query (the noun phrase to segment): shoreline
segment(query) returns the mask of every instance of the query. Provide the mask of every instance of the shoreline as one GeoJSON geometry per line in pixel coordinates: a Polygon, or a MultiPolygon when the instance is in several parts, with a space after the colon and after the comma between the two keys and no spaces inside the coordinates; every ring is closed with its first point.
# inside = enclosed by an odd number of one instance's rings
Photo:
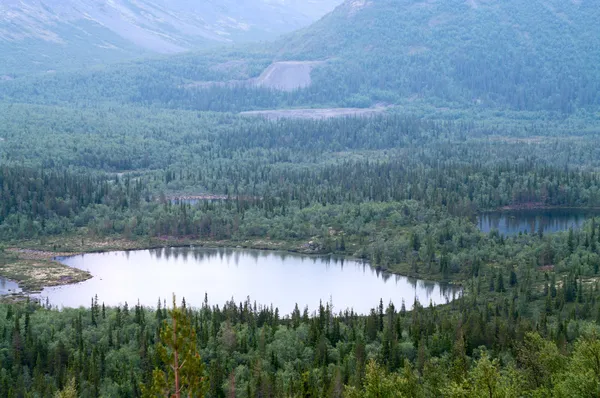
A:
{"type": "Polygon", "coordinates": [[[546,205],[541,203],[531,203],[514,205],[510,205],[504,206],[491,210],[481,211],[476,214],[483,214],[495,212],[525,211],[548,210],[575,210],[595,212],[600,212],[600,207],[563,206],[550,205],[546,205]]]}
{"type": "MultiPolygon", "coordinates": [[[[0,301],[9,298],[26,298],[33,294],[41,292],[46,287],[64,286],[78,283],[94,278],[89,272],[68,266],[60,262],[58,258],[70,257],[87,254],[112,252],[119,251],[127,252],[131,251],[191,247],[213,249],[222,248],[244,250],[255,250],[293,254],[316,257],[333,256],[343,260],[363,262],[375,270],[391,275],[397,275],[422,281],[462,287],[461,279],[445,280],[437,278],[433,275],[420,275],[401,269],[397,270],[371,265],[369,261],[349,255],[334,253],[325,253],[311,247],[305,242],[293,242],[264,240],[226,241],[215,241],[154,238],[138,241],[119,238],[107,242],[89,241],[87,246],[76,248],[67,246],[66,250],[52,250],[48,248],[48,244],[43,244],[25,241],[21,244],[15,243],[4,251],[15,256],[13,264],[25,264],[31,266],[30,270],[34,271],[41,267],[46,267],[56,270],[58,277],[51,275],[25,275],[11,270],[10,263],[0,268],[3,272],[8,265],[10,271],[0,273],[6,279],[16,283],[22,291],[17,294],[9,294],[0,296],[0,301]],[[70,274],[65,277],[64,273],[70,274]]],[[[70,237],[57,238],[57,242],[70,243],[70,237]]]]}
{"type": "MultiPolygon", "coordinates": [[[[463,286],[464,282],[459,276],[448,280],[435,273],[427,274],[414,273],[406,264],[395,264],[391,267],[374,266],[367,260],[343,253],[324,253],[320,246],[310,241],[272,241],[268,239],[242,240],[202,240],[191,237],[178,238],[170,236],[144,237],[137,240],[117,236],[104,238],[94,237],[82,238],[78,236],[60,236],[38,240],[20,241],[13,242],[3,253],[9,256],[0,267],[0,275],[6,279],[17,284],[22,291],[17,294],[8,294],[0,296],[0,300],[17,296],[27,297],[48,287],[61,286],[82,282],[94,277],[86,271],[61,264],[57,258],[96,253],[188,247],[244,249],[270,251],[311,256],[333,256],[352,261],[363,261],[375,270],[392,275],[397,275],[429,282],[442,283],[455,286],[463,286]]],[[[541,201],[522,204],[505,206],[491,210],[478,212],[477,216],[496,212],[500,213],[561,210],[576,210],[600,213],[600,207],[570,207],[545,205],[541,201]]]]}

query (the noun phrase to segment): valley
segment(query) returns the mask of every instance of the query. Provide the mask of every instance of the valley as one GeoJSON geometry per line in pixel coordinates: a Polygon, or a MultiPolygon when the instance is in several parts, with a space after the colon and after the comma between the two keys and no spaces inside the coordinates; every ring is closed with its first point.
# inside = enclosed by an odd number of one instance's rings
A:
{"type": "Polygon", "coordinates": [[[600,144],[599,7],[592,1],[347,0],[339,3],[298,0],[191,1],[133,0],[96,1],[10,0],[0,6],[0,128],[0,398],[34,397],[286,397],[379,398],[592,397],[600,395],[600,221],[600,144]]]}
{"type": "Polygon", "coordinates": [[[0,66],[0,72],[9,76],[27,71],[42,72],[93,66],[145,57],[149,58],[161,54],[173,54],[221,45],[260,40],[273,39],[279,35],[308,25],[337,6],[337,0],[322,0],[318,2],[257,0],[244,2],[241,6],[232,1],[212,2],[191,2],[183,0],[145,0],[133,1],[119,0],[104,2],[89,0],[26,0],[22,1],[8,0],[0,4],[0,48],[4,54],[4,61],[0,66]],[[70,64],[63,63],[65,54],[69,57],[70,64]]]}

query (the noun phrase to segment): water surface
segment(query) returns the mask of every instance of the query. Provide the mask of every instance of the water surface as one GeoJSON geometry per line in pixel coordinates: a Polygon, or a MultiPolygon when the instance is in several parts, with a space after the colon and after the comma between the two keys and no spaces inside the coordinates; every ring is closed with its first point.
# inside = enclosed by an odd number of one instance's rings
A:
{"type": "Polygon", "coordinates": [[[21,292],[21,290],[16,282],[11,281],[3,277],[0,277],[0,295],[4,295],[8,294],[19,293],[21,292]]]}
{"type": "Polygon", "coordinates": [[[191,306],[202,306],[206,292],[211,305],[221,305],[232,298],[239,303],[249,297],[258,304],[276,306],[284,314],[290,313],[297,302],[301,310],[307,305],[311,311],[317,309],[320,301],[327,302],[331,299],[336,311],[351,308],[360,313],[366,313],[379,304],[381,298],[386,305],[391,301],[399,308],[405,299],[407,309],[411,308],[416,298],[424,305],[445,303],[459,294],[458,290],[444,285],[379,272],[362,262],[275,252],[228,249],[182,248],[169,248],[152,250],[87,254],[60,259],[67,265],[89,271],[95,277],[79,284],[44,289],[40,296],[44,300],[48,299],[51,305],[70,307],[89,306],[92,297],[97,294],[100,301],[107,305],[132,304],[139,302],[146,306],[156,306],[158,298],[166,298],[169,303],[173,291],[180,300],[183,296],[191,306]]]}
{"type": "Polygon", "coordinates": [[[600,212],[591,210],[579,209],[548,209],[546,210],[528,210],[484,213],[478,216],[478,227],[483,232],[488,233],[495,229],[501,234],[506,235],[515,235],[519,233],[537,233],[541,227],[544,233],[551,233],[570,230],[570,228],[577,229],[581,227],[587,219],[600,215],[600,212]]]}

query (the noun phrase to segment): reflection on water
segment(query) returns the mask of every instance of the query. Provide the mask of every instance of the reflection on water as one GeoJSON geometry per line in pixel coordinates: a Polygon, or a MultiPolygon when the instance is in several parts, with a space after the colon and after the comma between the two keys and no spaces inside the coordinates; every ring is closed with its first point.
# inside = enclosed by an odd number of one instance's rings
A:
{"type": "Polygon", "coordinates": [[[21,291],[17,283],[6,279],[7,278],[0,277],[0,295],[10,294],[15,293],[20,293],[21,291]]]}
{"type": "Polygon", "coordinates": [[[367,313],[382,300],[386,304],[391,301],[398,307],[405,301],[407,308],[411,308],[416,299],[423,305],[446,303],[461,293],[459,289],[442,284],[409,278],[382,272],[363,262],[346,260],[330,256],[324,257],[305,256],[287,253],[252,250],[189,248],[163,248],[150,250],[88,254],[61,259],[64,264],[89,271],[95,277],[79,284],[45,289],[40,296],[45,301],[47,297],[52,305],[75,307],[89,305],[91,297],[97,294],[101,303],[111,305],[140,303],[147,306],[155,306],[159,298],[169,298],[173,292],[194,306],[201,306],[206,293],[212,305],[221,305],[233,298],[236,302],[245,301],[248,297],[259,304],[277,306],[283,314],[290,313],[297,302],[301,309],[307,306],[313,311],[321,302],[333,301],[336,311],[351,308],[360,313],[367,313]]]}
{"type": "Polygon", "coordinates": [[[503,212],[497,212],[485,213],[478,216],[478,226],[481,231],[487,233],[495,229],[501,234],[506,235],[515,235],[520,232],[525,233],[537,233],[541,227],[544,233],[550,233],[569,230],[571,228],[577,229],[581,227],[587,219],[600,215],[597,211],[573,209],[555,209],[553,210],[534,210],[503,212]]]}

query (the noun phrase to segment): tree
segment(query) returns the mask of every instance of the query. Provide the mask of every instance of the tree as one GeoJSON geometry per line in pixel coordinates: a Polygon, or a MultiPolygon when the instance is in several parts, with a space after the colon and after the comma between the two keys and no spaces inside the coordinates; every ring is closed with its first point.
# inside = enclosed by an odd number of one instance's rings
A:
{"type": "Polygon", "coordinates": [[[367,364],[364,385],[362,390],[360,391],[354,387],[346,386],[346,397],[353,398],[390,398],[399,396],[398,392],[391,377],[387,375],[383,369],[374,360],[370,360],[367,364]]]}
{"type": "Polygon", "coordinates": [[[471,372],[471,381],[473,384],[473,390],[477,393],[473,396],[477,396],[493,398],[499,395],[499,389],[500,373],[499,373],[497,360],[491,361],[487,353],[488,352],[483,352],[481,358],[477,361],[476,365],[471,372]]]}
{"type": "Polygon", "coordinates": [[[581,339],[576,342],[574,352],[569,364],[567,372],[564,373],[563,378],[556,388],[556,396],[563,397],[596,397],[600,396],[600,341],[594,331],[594,333],[581,339]]]}
{"type": "Polygon", "coordinates": [[[54,398],[78,398],[77,391],[75,384],[75,379],[71,378],[68,382],[64,389],[55,393],[54,398]]]}
{"type": "Polygon", "coordinates": [[[494,289],[498,292],[505,292],[504,279],[502,270],[499,270],[498,273],[496,289],[494,289]]]}
{"type": "Polygon", "coordinates": [[[513,287],[517,285],[518,281],[517,275],[515,271],[514,267],[515,266],[511,267],[510,275],[510,279],[509,282],[511,287],[513,287]]]}
{"type": "Polygon", "coordinates": [[[166,373],[157,367],[153,372],[150,389],[143,388],[143,396],[148,397],[162,397],[167,396],[178,398],[185,396],[197,398],[204,397],[207,389],[207,381],[204,375],[204,366],[198,352],[196,334],[185,306],[179,309],[176,304],[175,295],[173,295],[173,307],[169,312],[169,319],[164,321],[157,344],[157,351],[161,361],[168,369],[166,373]]]}
{"type": "Polygon", "coordinates": [[[526,381],[532,389],[537,389],[541,387],[546,387],[550,388],[552,385],[552,374],[556,373],[561,369],[564,359],[560,354],[556,345],[552,342],[544,339],[537,333],[527,333],[522,344],[517,351],[517,361],[525,376],[526,381]]]}
{"type": "Polygon", "coordinates": [[[568,249],[570,254],[572,254],[574,251],[574,235],[573,228],[570,228],[569,230],[567,242],[568,249]]]}

